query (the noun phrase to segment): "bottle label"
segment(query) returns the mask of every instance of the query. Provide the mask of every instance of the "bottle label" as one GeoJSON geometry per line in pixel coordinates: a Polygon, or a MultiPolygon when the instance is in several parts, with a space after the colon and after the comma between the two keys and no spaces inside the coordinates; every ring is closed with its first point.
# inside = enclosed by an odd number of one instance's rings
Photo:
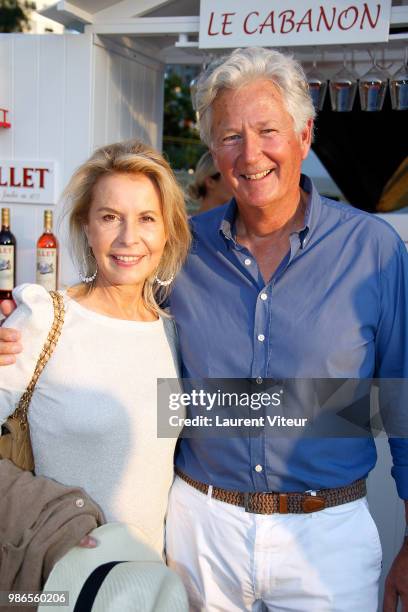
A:
{"type": "Polygon", "coordinates": [[[0,245],[0,290],[4,290],[11,291],[14,287],[14,245],[0,245]]]}
{"type": "Polygon", "coordinates": [[[36,283],[42,286],[47,290],[56,290],[57,286],[57,250],[53,248],[41,248],[37,250],[36,283]]]}

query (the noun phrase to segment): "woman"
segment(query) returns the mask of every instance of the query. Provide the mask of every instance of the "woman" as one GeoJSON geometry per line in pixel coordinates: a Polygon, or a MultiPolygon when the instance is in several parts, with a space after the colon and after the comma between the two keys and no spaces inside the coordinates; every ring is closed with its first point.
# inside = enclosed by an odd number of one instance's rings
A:
{"type": "Polygon", "coordinates": [[[197,201],[201,204],[197,213],[205,212],[227,202],[232,197],[232,193],[219,172],[216,168],[211,153],[208,151],[201,156],[196,166],[194,182],[189,185],[188,190],[188,196],[197,201]]]}
{"type": "MultiPolygon", "coordinates": [[[[108,521],[117,521],[136,525],[152,547],[163,552],[163,529],[168,493],[173,477],[173,453],[176,439],[157,439],[156,378],[177,378],[177,367],[166,334],[163,320],[167,316],[159,307],[188,251],[190,238],[182,193],[167,163],[159,153],[136,141],[101,147],[74,174],[64,193],[69,206],[70,239],[74,258],[82,274],[82,283],[64,292],[65,320],[56,349],[39,380],[29,410],[29,419],[36,472],[65,484],[80,486],[100,505],[108,521]]],[[[52,300],[44,289],[36,285],[22,285],[13,294],[18,307],[7,321],[7,326],[20,328],[27,351],[12,365],[0,371],[0,421],[4,422],[11,413],[30,379],[53,318],[52,300]]]]}

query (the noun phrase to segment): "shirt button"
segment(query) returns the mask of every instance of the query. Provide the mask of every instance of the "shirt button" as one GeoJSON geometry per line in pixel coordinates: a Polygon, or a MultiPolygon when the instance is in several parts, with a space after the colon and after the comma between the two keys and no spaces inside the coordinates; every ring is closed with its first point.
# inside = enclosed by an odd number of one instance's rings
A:
{"type": "Polygon", "coordinates": [[[77,500],[76,498],[75,505],[79,508],[80,508],[84,507],[85,503],[83,499],[82,498],[78,498],[77,500]]]}
{"type": "Polygon", "coordinates": [[[262,293],[260,296],[261,300],[265,301],[266,299],[267,301],[267,297],[268,297],[266,293],[262,293]]]}
{"type": "Polygon", "coordinates": [[[258,384],[262,384],[263,380],[262,377],[257,377],[256,379],[256,383],[258,384]]]}
{"type": "Polygon", "coordinates": [[[260,342],[263,342],[265,340],[265,336],[263,334],[259,334],[258,337],[257,337],[260,342]]]}
{"type": "Polygon", "coordinates": [[[259,473],[262,472],[263,469],[261,465],[259,464],[255,466],[255,471],[259,473]]]}
{"type": "Polygon", "coordinates": [[[250,266],[252,262],[251,263],[251,259],[247,258],[244,261],[244,262],[246,266],[250,266]]]}

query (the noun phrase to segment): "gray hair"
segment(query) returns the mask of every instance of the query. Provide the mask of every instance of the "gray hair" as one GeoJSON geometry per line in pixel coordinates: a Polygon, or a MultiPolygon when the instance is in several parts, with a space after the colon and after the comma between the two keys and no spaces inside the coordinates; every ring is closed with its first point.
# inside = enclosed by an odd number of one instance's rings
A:
{"type": "Polygon", "coordinates": [[[281,92],[286,109],[293,118],[295,131],[299,134],[306,126],[307,122],[315,117],[315,112],[306,77],[302,67],[292,56],[285,55],[275,50],[257,47],[238,49],[213,61],[199,77],[197,83],[193,103],[198,113],[201,140],[211,147],[211,106],[219,91],[224,88],[237,89],[242,85],[261,78],[272,81],[281,92]]]}

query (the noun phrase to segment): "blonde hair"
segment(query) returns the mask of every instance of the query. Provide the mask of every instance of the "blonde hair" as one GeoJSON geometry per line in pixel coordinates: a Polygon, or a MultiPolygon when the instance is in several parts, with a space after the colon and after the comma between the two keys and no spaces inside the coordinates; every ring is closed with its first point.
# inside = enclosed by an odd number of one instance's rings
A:
{"type": "Polygon", "coordinates": [[[261,78],[268,80],[275,84],[281,93],[286,109],[293,118],[295,131],[299,133],[304,129],[308,121],[316,116],[306,77],[301,65],[289,55],[283,54],[275,50],[258,47],[252,47],[236,50],[213,61],[199,77],[197,82],[193,104],[198,114],[201,140],[211,147],[211,106],[221,88],[236,89],[244,85],[261,78]]]}
{"type": "Polygon", "coordinates": [[[189,185],[187,192],[190,197],[195,200],[205,197],[207,193],[207,189],[205,181],[208,177],[214,177],[220,174],[219,173],[214,163],[211,153],[208,151],[202,155],[197,164],[194,174],[194,182],[189,185]]]}
{"type": "MultiPolygon", "coordinates": [[[[115,174],[142,174],[150,178],[157,187],[161,197],[162,212],[166,237],[166,244],[158,267],[154,274],[145,281],[142,294],[146,307],[153,312],[161,315],[166,314],[159,308],[170,292],[170,287],[156,284],[155,277],[165,280],[172,278],[178,273],[188,253],[191,239],[186,212],[183,193],[169,165],[159,152],[137,140],[131,140],[103,146],[96,150],[91,157],[75,171],[63,193],[69,225],[71,256],[84,277],[92,275],[95,269],[95,261],[84,230],[92,202],[93,190],[98,180],[103,176],[115,174]]],[[[89,290],[94,289],[95,283],[89,284],[89,290]]]]}

